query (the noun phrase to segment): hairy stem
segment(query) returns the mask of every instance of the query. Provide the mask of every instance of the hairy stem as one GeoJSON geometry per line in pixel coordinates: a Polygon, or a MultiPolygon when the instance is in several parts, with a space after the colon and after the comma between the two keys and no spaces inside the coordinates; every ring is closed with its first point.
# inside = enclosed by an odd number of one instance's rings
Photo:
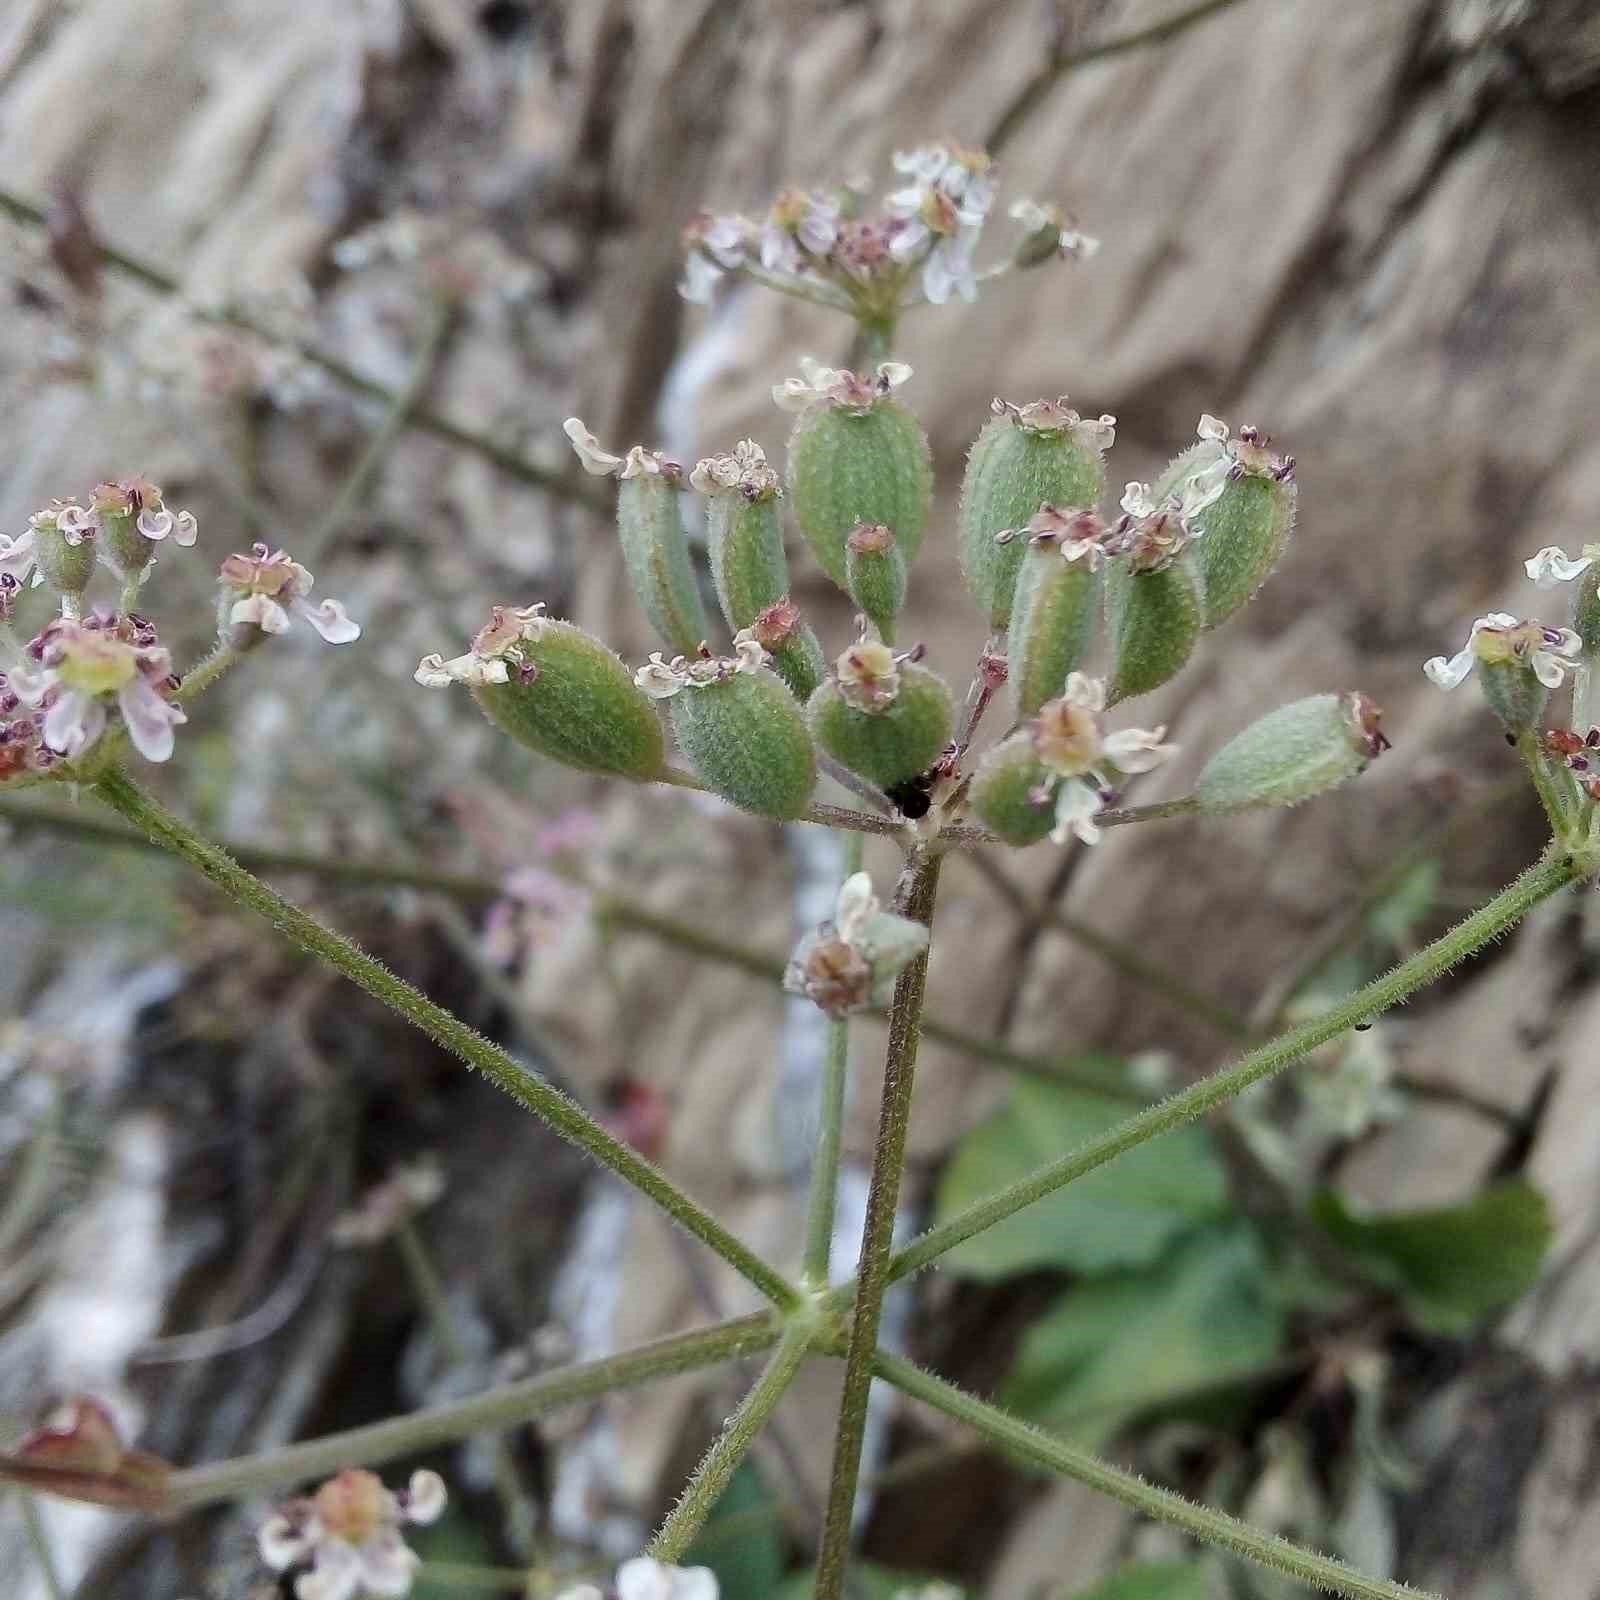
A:
{"type": "Polygon", "coordinates": [[[898,1389],[972,1428],[1005,1451],[1026,1462],[1073,1479],[1145,1515],[1177,1528],[1205,1544],[1224,1549],[1299,1583],[1354,1600],[1423,1600],[1419,1592],[1403,1585],[1369,1577],[1335,1559],[1304,1550],[1275,1535],[1259,1531],[1236,1518],[1150,1484],[976,1398],[899,1357],[879,1351],[874,1364],[877,1374],[898,1389]]]}
{"type": "MultiPolygon", "coordinates": [[[[801,1279],[808,1288],[827,1286],[834,1224],[848,1076],[850,1023],[848,1016],[838,1016],[828,1021],[827,1048],[819,1109],[817,1145],[812,1166],[801,1279]]],[[[846,837],[842,875],[847,879],[861,869],[864,850],[863,836],[855,834],[846,837]]]]}
{"type": "Polygon", "coordinates": [[[628,1351],[498,1387],[467,1398],[304,1442],[177,1472],[167,1482],[167,1505],[180,1510],[241,1498],[326,1475],[347,1466],[371,1466],[437,1448],[480,1433],[509,1430],[562,1407],[658,1379],[761,1353],[777,1343],[782,1330],[765,1312],[664,1339],[628,1351]]]}
{"type": "Polygon", "coordinates": [[[1239,1061],[1130,1118],[1098,1138],[947,1219],[895,1254],[887,1269],[890,1282],[919,1270],[955,1247],[1134,1147],[1197,1119],[1256,1082],[1288,1066],[1314,1048],[1407,998],[1518,923],[1533,907],[1575,879],[1578,873],[1568,858],[1552,857],[1535,864],[1492,900],[1421,951],[1321,1015],[1246,1053],[1239,1061]]]}
{"type": "MultiPolygon", "coordinates": [[[[829,1490],[814,1596],[816,1600],[840,1600],[848,1554],[869,1394],[902,1174],[926,986],[928,955],[926,951],[899,974],[891,1008],[879,1126],[873,1158],[829,1490]]],[[[906,863],[897,900],[899,913],[931,927],[942,858],[935,854],[916,854],[906,863]]]]}
{"type": "Polygon", "coordinates": [[[195,832],[115,769],[97,780],[94,793],[149,837],[195,867],[238,905],[262,916],[300,950],[323,961],[402,1016],[444,1048],[481,1073],[558,1133],[629,1183],[731,1265],[766,1297],[784,1308],[799,1304],[800,1293],[645,1159],[588,1115],[576,1102],[364,952],[299,909],[195,832]]]}
{"type": "Polygon", "coordinates": [[[756,1437],[791,1384],[808,1352],[811,1329],[797,1324],[788,1327],[759,1379],[750,1389],[699,1464],[678,1501],[646,1551],[662,1563],[675,1564],[683,1557],[715,1506],[756,1437]]]}

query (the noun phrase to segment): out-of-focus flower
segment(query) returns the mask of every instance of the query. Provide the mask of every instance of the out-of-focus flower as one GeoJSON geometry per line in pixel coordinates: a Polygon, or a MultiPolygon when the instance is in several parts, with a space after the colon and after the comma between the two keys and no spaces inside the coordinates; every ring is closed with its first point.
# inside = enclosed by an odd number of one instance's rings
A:
{"type": "Polygon", "coordinates": [[[894,154],[894,168],[914,181],[887,196],[884,207],[897,224],[889,236],[889,253],[903,264],[920,263],[923,292],[930,303],[944,304],[953,293],[968,301],[975,300],[978,286],[972,256],[995,193],[988,153],[952,145],[935,145],[894,154]]]}
{"type": "Polygon", "coordinates": [[[170,1466],[160,1458],[127,1446],[110,1411],[96,1399],[80,1396],[69,1400],[52,1412],[42,1425],[25,1435],[8,1454],[0,1455],[0,1481],[15,1482],[29,1489],[96,1504],[131,1509],[157,1509],[163,1502],[170,1466]]]}
{"type": "Polygon", "coordinates": [[[1008,215],[1024,229],[1024,237],[1015,254],[1016,265],[1033,267],[1053,256],[1071,260],[1088,261],[1100,251],[1102,241],[1078,230],[1059,207],[1022,197],[1011,204],[1008,215]]]}
{"type": "Polygon", "coordinates": [[[617,1570],[614,1588],[608,1592],[595,1585],[585,1583],[564,1591],[557,1600],[613,1600],[662,1600],[719,1600],[719,1586],[714,1573],[706,1567],[680,1568],[665,1565],[647,1557],[638,1557],[623,1563],[617,1570]]]}
{"type": "Polygon", "coordinates": [[[405,1491],[389,1491],[373,1472],[349,1468],[322,1484],[313,1496],[286,1503],[258,1531],[258,1546],[263,1562],[276,1573],[307,1563],[310,1568],[294,1580],[297,1600],[357,1600],[363,1596],[394,1597],[409,1594],[420,1559],[405,1545],[401,1530],[405,1523],[428,1524],[438,1519],[446,1503],[445,1485],[436,1472],[414,1472],[405,1491]]]}
{"type": "Polygon", "coordinates": [[[293,615],[302,618],[329,644],[343,644],[360,638],[361,626],[352,620],[341,603],[330,598],[313,605],[307,598],[314,584],[313,575],[281,549],[274,551],[259,541],[248,555],[234,553],[224,560],[220,570],[222,623],[227,630],[248,630],[255,635],[284,633],[293,615]]]}

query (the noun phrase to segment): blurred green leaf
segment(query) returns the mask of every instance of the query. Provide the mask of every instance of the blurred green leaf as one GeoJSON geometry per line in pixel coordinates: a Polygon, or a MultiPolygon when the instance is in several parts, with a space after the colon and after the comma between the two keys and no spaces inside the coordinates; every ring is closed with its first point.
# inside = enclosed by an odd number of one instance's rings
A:
{"type": "Polygon", "coordinates": [[[679,1564],[708,1566],[717,1576],[722,1600],[768,1600],[781,1581],[785,1563],[781,1526],[775,1501],[755,1467],[748,1460],[739,1466],[702,1530],[679,1564]]]}
{"type": "Polygon", "coordinates": [[[1536,1281],[1553,1232],[1547,1201],[1538,1189],[1521,1179],[1492,1184],[1467,1201],[1457,1206],[1373,1215],[1358,1215],[1335,1189],[1322,1190],[1311,1202],[1314,1220],[1371,1273],[1400,1293],[1419,1324],[1433,1331],[1455,1335],[1469,1330],[1481,1317],[1517,1298],[1536,1281]]]}
{"type": "Polygon", "coordinates": [[[1391,947],[1406,948],[1415,942],[1419,927],[1435,908],[1441,876],[1441,863],[1438,857],[1429,857],[1406,872],[1392,890],[1372,906],[1366,919],[1369,930],[1391,947]]]}
{"type": "MultiPolygon", "coordinates": [[[[1204,1128],[1188,1127],[1136,1148],[960,1246],[946,1260],[951,1271],[990,1281],[1027,1270],[1054,1267],[1085,1273],[1100,1273],[1152,1263],[1181,1235],[1226,1213],[1226,1179],[1204,1128]]],[[[942,1176],[936,1198],[936,1220],[942,1219],[1066,1153],[1120,1122],[1129,1114],[1128,1102],[1031,1078],[1016,1080],[1008,1104],[964,1136],[942,1176]]]]}
{"type": "Polygon", "coordinates": [[[1255,1230],[1239,1225],[1195,1235],[1155,1269],[1077,1284],[1027,1333],[1001,1393],[1001,1403],[1087,1447],[1096,1448],[1137,1413],[1200,1393],[1248,1374],[1277,1356],[1283,1341],[1283,1315],[1269,1289],[1266,1265],[1255,1230]]]}
{"type": "MultiPolygon", "coordinates": [[[[862,1600],[899,1600],[908,1595],[920,1599],[923,1590],[935,1586],[941,1600],[965,1600],[967,1591],[947,1581],[890,1569],[871,1563],[852,1561],[848,1573],[862,1600]]],[[[768,1596],[766,1600],[810,1600],[814,1592],[814,1574],[809,1570],[793,1574],[768,1596]]]]}
{"type": "Polygon", "coordinates": [[[1198,1561],[1169,1560],[1129,1562],[1088,1587],[1072,1591],[1071,1600],[1208,1600],[1213,1591],[1211,1573],[1205,1564],[1198,1561]]]}

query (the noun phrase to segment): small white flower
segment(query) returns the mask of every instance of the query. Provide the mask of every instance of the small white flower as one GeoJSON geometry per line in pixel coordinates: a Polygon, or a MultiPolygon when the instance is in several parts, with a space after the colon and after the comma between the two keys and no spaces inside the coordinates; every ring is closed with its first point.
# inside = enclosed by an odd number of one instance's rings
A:
{"type": "Polygon", "coordinates": [[[1292,457],[1280,455],[1271,449],[1269,438],[1254,426],[1242,425],[1237,435],[1232,435],[1226,422],[1208,413],[1203,413],[1196,430],[1199,441],[1218,447],[1230,477],[1250,474],[1285,479],[1292,477],[1295,463],[1292,457]]]}
{"type": "Polygon", "coordinates": [[[1499,664],[1517,660],[1524,662],[1542,684],[1551,689],[1560,687],[1582,649],[1582,639],[1570,629],[1547,627],[1535,621],[1522,621],[1506,613],[1492,613],[1474,621],[1465,647],[1452,657],[1434,656],[1424,663],[1424,672],[1431,683],[1446,691],[1459,685],[1479,663],[1499,664]]]}
{"type": "Polygon", "coordinates": [[[653,652],[648,663],[638,668],[634,676],[635,685],[652,699],[666,699],[678,693],[686,684],[688,678],[673,664],[666,663],[660,652],[653,652]]]}
{"type": "Polygon", "coordinates": [[[1586,545],[1581,556],[1577,558],[1568,557],[1560,547],[1552,546],[1541,549],[1524,563],[1527,576],[1541,589],[1549,589],[1578,578],[1600,557],[1600,546],[1586,545]]]}
{"type": "Polygon", "coordinates": [[[617,1600],[719,1600],[719,1586],[713,1572],[706,1567],[680,1568],[665,1565],[647,1557],[638,1557],[623,1563],[616,1573],[617,1600]]]}
{"type": "Polygon", "coordinates": [[[705,458],[696,463],[689,475],[690,486],[698,492],[712,494],[724,490],[739,490],[750,500],[769,498],[782,492],[778,474],[770,465],[761,446],[753,438],[739,441],[732,452],[705,458]]]}
{"type": "Polygon", "coordinates": [[[1056,844],[1065,844],[1070,836],[1075,836],[1088,846],[1098,842],[1102,832],[1094,820],[1104,805],[1097,791],[1091,784],[1069,779],[1061,785],[1057,795],[1054,826],[1049,836],[1056,844]]]}
{"type": "Polygon", "coordinates": [[[352,642],[361,636],[361,626],[352,620],[341,603],[329,598],[313,606],[307,598],[315,582],[311,573],[291,559],[283,549],[272,551],[265,543],[257,542],[249,555],[233,554],[222,563],[220,577],[225,599],[232,596],[227,619],[232,626],[252,626],[267,634],[280,634],[288,630],[292,614],[307,622],[326,642],[333,644],[352,642]]]}
{"type": "Polygon", "coordinates": [[[734,636],[733,645],[736,672],[751,673],[758,671],[765,665],[768,659],[767,653],[751,629],[743,629],[734,636]]]}
{"type": "Polygon", "coordinates": [[[491,607],[491,619],[476,634],[469,652],[447,661],[437,653],[424,656],[414,673],[414,680],[424,687],[445,688],[459,682],[472,686],[506,683],[514,673],[525,679],[537,673],[525,647],[539,641],[548,626],[542,601],[523,608],[491,607]]]}
{"type": "Polygon", "coordinates": [[[808,356],[800,359],[802,377],[788,379],[772,388],[772,397],[779,408],[792,412],[802,412],[814,405],[825,403],[859,411],[867,410],[877,400],[907,382],[912,375],[912,368],[905,363],[887,362],[880,364],[874,377],[858,376],[849,370],[826,367],[808,356]]]}

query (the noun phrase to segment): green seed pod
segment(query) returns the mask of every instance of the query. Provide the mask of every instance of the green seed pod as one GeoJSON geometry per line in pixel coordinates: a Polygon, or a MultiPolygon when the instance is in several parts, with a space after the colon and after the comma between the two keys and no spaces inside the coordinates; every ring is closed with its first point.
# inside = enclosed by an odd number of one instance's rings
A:
{"type": "Polygon", "coordinates": [[[488,719],[530,749],[571,767],[643,781],[653,779],[664,765],[665,745],[656,710],[617,656],[596,639],[571,623],[541,617],[542,605],[520,609],[494,607],[490,622],[476,635],[470,653],[447,663],[438,656],[426,657],[417,670],[417,681],[432,688],[465,682],[488,719]]]}
{"type": "Polygon", "coordinates": [[[676,741],[696,774],[712,791],[739,808],[779,820],[792,820],[804,814],[816,785],[815,753],[802,711],[788,688],[768,669],[736,670],[706,683],[689,683],[671,697],[671,718],[676,741]]]}
{"type": "Polygon", "coordinates": [[[1353,693],[1314,695],[1276,709],[1234,737],[1209,760],[1196,783],[1195,794],[1203,813],[1219,814],[1261,807],[1291,806],[1358,776],[1390,743],[1380,729],[1380,709],[1365,695],[1353,693]]]}
{"type": "Polygon", "coordinates": [[[1490,707],[1511,732],[1518,733],[1538,726],[1542,720],[1548,703],[1550,691],[1524,662],[1514,659],[1479,661],[1479,675],[1481,690],[1490,707]]]}
{"type": "Polygon", "coordinates": [[[78,524],[77,516],[81,507],[53,507],[48,511],[37,513],[30,520],[33,559],[44,580],[57,594],[80,597],[92,578],[95,566],[94,528],[78,524]]]}
{"type": "Polygon", "coordinates": [[[1121,559],[1108,568],[1106,587],[1106,611],[1111,650],[1109,705],[1146,693],[1173,678],[1189,660],[1202,628],[1204,612],[1204,583],[1192,550],[1185,550],[1167,565],[1140,571],[1121,559]]]}
{"type": "Polygon", "coordinates": [[[803,407],[788,448],[789,493],[799,528],[820,567],[839,588],[849,590],[845,541],[858,522],[882,523],[894,530],[903,559],[909,564],[920,547],[932,495],[931,459],[925,434],[916,418],[888,392],[909,374],[909,368],[885,363],[876,381],[856,378],[853,374],[808,366],[808,383],[793,380],[773,391],[786,407],[803,407]]]}
{"type": "Polygon", "coordinates": [[[836,675],[822,684],[807,705],[807,717],[818,745],[844,766],[886,789],[931,768],[950,741],[954,716],[952,694],[943,679],[929,669],[895,659],[883,644],[868,640],[845,651],[836,664],[836,675]]]}
{"type": "Polygon", "coordinates": [[[666,644],[689,655],[708,637],[708,623],[691,563],[681,512],[677,469],[663,462],[659,469],[621,478],[618,488],[616,522],[630,585],[654,628],[666,644]]]}
{"type": "Polygon", "coordinates": [[[1030,523],[1031,536],[1013,541],[1026,546],[1017,581],[1011,621],[1007,684],[1013,722],[1034,714],[1049,699],[1061,693],[1068,674],[1080,666],[1092,634],[1098,597],[1103,527],[1093,511],[1064,515],[1045,505],[1030,523]]]}
{"type": "Polygon", "coordinates": [[[788,597],[784,596],[760,612],[750,627],[751,634],[772,657],[771,666],[802,704],[808,700],[825,675],[826,667],[822,647],[814,631],[802,621],[800,611],[788,597]]]}
{"type": "Polygon", "coordinates": [[[975,816],[1004,842],[1022,848],[1048,836],[1055,822],[1051,793],[1056,779],[1038,757],[1030,731],[1022,730],[1007,737],[988,751],[981,760],[969,794],[969,803],[975,816]]]}
{"type": "Polygon", "coordinates": [[[994,419],[985,425],[969,454],[960,507],[960,557],[967,586],[996,629],[1008,626],[1024,547],[1017,540],[997,544],[995,535],[1023,527],[1046,501],[1060,508],[1092,508],[1099,500],[1105,484],[1104,452],[1114,442],[1114,418],[1084,419],[1061,400],[1035,402],[1020,408],[997,399],[993,403],[994,419]]]}
{"type": "Polygon", "coordinates": [[[847,590],[856,605],[874,625],[885,642],[892,643],[894,622],[904,604],[907,582],[906,563],[892,532],[886,525],[862,522],[852,529],[846,539],[847,590]]]}
{"type": "Polygon", "coordinates": [[[709,458],[698,463],[690,475],[691,486],[707,495],[707,541],[712,575],[719,603],[730,628],[736,632],[753,626],[761,613],[788,594],[788,575],[778,505],[781,485],[758,444],[746,439],[729,455],[709,458]]]}

